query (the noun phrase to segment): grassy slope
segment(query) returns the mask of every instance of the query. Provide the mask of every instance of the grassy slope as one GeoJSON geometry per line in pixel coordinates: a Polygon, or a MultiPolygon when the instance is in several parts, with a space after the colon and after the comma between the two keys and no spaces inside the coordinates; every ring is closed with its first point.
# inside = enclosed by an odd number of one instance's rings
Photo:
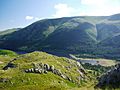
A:
{"type": "Polygon", "coordinates": [[[54,68],[60,69],[62,73],[64,73],[68,76],[69,76],[75,81],[80,83],[81,86],[83,82],[84,84],[85,82],[86,81],[81,81],[81,82],[76,79],[79,75],[77,71],[76,71],[78,68],[75,63],[77,63],[74,61],[67,58],[60,58],[56,56],[50,55],[46,53],[42,52],[35,52],[31,53],[19,56],[16,61],[12,62],[17,65],[17,68],[7,69],[9,70],[4,71],[2,70],[3,66],[13,58],[9,56],[3,57],[2,55],[0,58],[2,58],[4,64],[0,64],[0,78],[8,78],[9,80],[8,82],[0,83],[0,86],[1,90],[7,89],[8,90],[19,90],[17,89],[30,90],[28,89],[36,90],[40,89],[41,90],[64,90],[76,87],[78,87],[78,84],[74,83],[71,82],[62,78],[61,77],[54,74],[50,72],[47,73],[49,74],[43,74],[25,73],[24,70],[33,67],[33,63],[40,63],[38,62],[46,63],[50,65],[54,65],[56,67],[54,68]],[[71,64],[72,68],[69,70],[66,69],[65,66],[70,66],[71,64]],[[69,59],[70,60],[70,64],[69,61],[69,59]]]}
{"type": "Polygon", "coordinates": [[[18,55],[14,52],[9,50],[0,50],[0,55],[5,55],[14,56],[18,55]]]}
{"type": "Polygon", "coordinates": [[[0,70],[10,61],[16,57],[18,55],[14,52],[9,50],[0,50],[0,70]]]}
{"type": "MultiPolygon", "coordinates": [[[[98,72],[97,73],[96,68],[99,70],[99,69],[100,68],[94,66],[86,68],[87,74],[87,79],[78,81],[79,80],[75,78],[78,76],[78,72],[76,70],[79,68],[76,66],[76,62],[70,59],[61,57],[54,56],[46,53],[44,52],[32,52],[34,53],[30,53],[18,56],[19,55],[14,56],[14,55],[12,56],[8,54],[9,55],[0,55],[0,61],[3,63],[0,63],[0,78],[7,78],[10,80],[4,83],[0,82],[0,90],[21,90],[19,89],[28,90],[64,90],[94,90],[94,87],[97,83],[96,77],[102,74],[103,73],[98,72]],[[77,82],[80,82],[80,84],[73,83],[58,76],[50,72],[47,73],[49,74],[43,74],[29,73],[25,73],[24,70],[33,67],[33,63],[39,63],[41,62],[45,64],[46,63],[50,65],[54,65],[55,67],[55,68],[59,69],[68,76],[71,76],[72,79],[77,82]],[[11,63],[13,63],[17,65],[17,67],[15,68],[9,69],[5,71],[1,69],[8,63],[8,62],[14,59],[15,57],[17,60],[11,63]],[[66,69],[65,66],[71,66],[73,67],[69,70],[66,69]],[[93,68],[93,69],[90,70],[89,68],[93,68]],[[96,69],[94,71],[94,68],[96,69]],[[70,62],[68,61],[70,60],[70,62]]],[[[101,69],[102,71],[102,66],[101,69]]],[[[101,89],[96,89],[99,90],[101,89]]],[[[118,88],[117,90],[119,90],[118,88]]],[[[104,71],[104,68],[103,69],[104,71]]]]}

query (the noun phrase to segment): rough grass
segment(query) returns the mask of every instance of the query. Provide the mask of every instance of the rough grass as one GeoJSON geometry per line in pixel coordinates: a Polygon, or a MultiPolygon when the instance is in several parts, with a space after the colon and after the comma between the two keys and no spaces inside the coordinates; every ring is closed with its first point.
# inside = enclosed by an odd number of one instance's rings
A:
{"type": "MultiPolygon", "coordinates": [[[[4,63],[1,63],[0,66],[0,78],[6,78],[9,80],[6,82],[0,82],[0,90],[21,90],[19,89],[26,90],[95,90],[94,87],[97,83],[96,76],[92,74],[94,73],[89,73],[94,71],[90,70],[86,71],[87,73],[87,79],[82,80],[78,80],[77,78],[79,75],[77,71],[78,67],[76,65],[76,61],[74,61],[74,60],[62,57],[59,57],[45,53],[46,52],[34,52],[32,53],[28,53],[28,54],[12,56],[6,55],[0,55],[0,61],[4,63]],[[45,64],[54,65],[55,68],[61,70],[61,72],[70,77],[75,81],[80,83],[79,84],[71,82],[62,78],[61,77],[50,72],[47,73],[49,74],[45,74],[29,73],[25,73],[24,70],[33,67],[33,64],[40,63],[42,63],[41,62],[45,64]],[[12,68],[4,71],[4,70],[1,69],[10,61],[14,59],[14,58],[18,59],[12,62],[13,63],[17,65],[17,67],[16,68],[12,68]],[[69,70],[67,70],[66,66],[70,66],[73,67],[69,70]]],[[[98,89],[96,90],[100,90],[102,89],[98,89]]],[[[110,89],[105,89],[108,90],[110,89]]],[[[115,89],[118,90],[120,89],[115,89]]]]}
{"type": "Polygon", "coordinates": [[[14,56],[18,55],[14,52],[10,50],[0,50],[0,55],[3,55],[8,56],[6,55],[10,56],[14,56]]]}
{"type": "Polygon", "coordinates": [[[87,83],[83,80],[79,80],[76,78],[80,75],[79,74],[77,71],[78,68],[76,64],[76,61],[66,58],[54,56],[46,53],[44,52],[32,52],[34,53],[30,53],[14,57],[6,56],[7,57],[1,56],[0,55],[0,60],[5,63],[3,64],[1,64],[0,67],[0,78],[6,78],[10,81],[0,83],[0,90],[21,90],[19,89],[28,90],[61,90],[65,90],[74,88],[80,86],[84,85],[84,83],[87,83]],[[24,70],[27,69],[31,68],[33,67],[33,63],[39,63],[41,62],[45,64],[46,63],[50,65],[54,65],[55,68],[61,70],[62,73],[70,77],[75,81],[75,83],[69,81],[62,78],[61,77],[50,72],[47,73],[49,74],[45,74],[29,73],[25,73],[24,70]],[[12,60],[14,58],[18,59],[12,62],[18,66],[16,68],[12,68],[4,71],[3,69],[2,71],[3,66],[5,66],[8,62],[12,60]],[[69,70],[67,70],[66,66],[70,66],[73,67],[69,70]],[[80,84],[76,83],[76,82],[80,82],[78,83],[80,84]]]}

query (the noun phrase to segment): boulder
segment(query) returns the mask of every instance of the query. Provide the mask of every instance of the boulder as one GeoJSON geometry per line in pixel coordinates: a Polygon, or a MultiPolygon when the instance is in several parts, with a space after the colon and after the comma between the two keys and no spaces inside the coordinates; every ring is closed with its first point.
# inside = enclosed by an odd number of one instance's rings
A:
{"type": "Polygon", "coordinates": [[[44,73],[44,69],[42,69],[41,72],[42,75],[44,73]]]}
{"type": "Polygon", "coordinates": [[[44,64],[44,69],[48,71],[49,71],[50,67],[48,64],[44,64]]]}
{"type": "Polygon", "coordinates": [[[62,74],[61,77],[64,79],[66,79],[66,76],[62,74]]]}
{"type": "Polygon", "coordinates": [[[40,63],[39,66],[40,68],[44,68],[44,64],[42,63],[40,63]]]}
{"type": "Polygon", "coordinates": [[[47,63],[46,66],[46,68],[49,72],[50,67],[47,63]]]}
{"type": "Polygon", "coordinates": [[[79,69],[82,73],[86,74],[86,71],[85,70],[80,63],[81,62],[76,61],[78,62],[76,63],[79,69]]]}
{"type": "Polygon", "coordinates": [[[26,70],[24,71],[27,73],[30,71],[26,70]]]}
{"type": "Polygon", "coordinates": [[[28,69],[28,72],[32,72],[32,70],[30,69],[28,69]]]}
{"type": "Polygon", "coordinates": [[[34,68],[31,68],[31,72],[35,73],[33,72],[35,72],[34,68]]]}
{"type": "Polygon", "coordinates": [[[81,65],[77,60],[77,63],[76,63],[78,67],[81,67],[81,65]]]}
{"type": "Polygon", "coordinates": [[[54,66],[53,65],[49,67],[51,68],[49,70],[53,72],[54,72],[54,66]]]}
{"type": "Polygon", "coordinates": [[[9,68],[14,68],[18,67],[14,64],[10,62],[3,68],[3,70],[7,70],[9,68]]]}
{"type": "Polygon", "coordinates": [[[84,77],[83,73],[79,70],[77,70],[81,77],[84,77]]]}
{"type": "Polygon", "coordinates": [[[37,68],[34,69],[35,73],[39,73],[39,69],[37,68]]]}
{"type": "Polygon", "coordinates": [[[42,71],[41,68],[40,70],[39,68],[38,73],[40,73],[41,75],[42,71]]]}
{"type": "Polygon", "coordinates": [[[44,73],[47,74],[49,72],[46,70],[44,70],[44,73]]]}
{"type": "Polygon", "coordinates": [[[58,70],[58,75],[61,76],[62,74],[60,70],[58,70]]]}

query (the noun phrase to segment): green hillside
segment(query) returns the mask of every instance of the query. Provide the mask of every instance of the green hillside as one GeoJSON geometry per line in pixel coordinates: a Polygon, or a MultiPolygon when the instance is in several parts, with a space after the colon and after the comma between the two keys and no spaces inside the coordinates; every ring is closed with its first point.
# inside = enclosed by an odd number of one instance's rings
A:
{"type": "Polygon", "coordinates": [[[0,37],[0,47],[2,48],[9,49],[17,51],[25,51],[29,52],[37,50],[48,51],[61,51],[70,53],[75,54],[79,54],[81,55],[88,54],[95,57],[99,57],[116,59],[120,59],[119,50],[119,42],[115,42],[118,41],[120,33],[120,22],[119,18],[120,14],[114,14],[116,15],[108,16],[85,16],[71,17],[67,17],[55,19],[46,19],[38,21],[24,28],[14,32],[7,34],[1,34],[0,37]]]}
{"type": "MultiPolygon", "coordinates": [[[[97,84],[99,84],[99,80],[97,80],[97,78],[102,76],[107,71],[111,69],[111,66],[108,67],[99,65],[92,65],[87,63],[82,65],[78,62],[74,60],[63,57],[60,57],[49,54],[48,53],[35,51],[35,52],[19,55],[13,55],[6,53],[8,54],[2,54],[0,53],[0,90],[21,90],[19,89],[26,90],[69,90],[93,90],[95,89],[97,84]]],[[[102,89],[101,87],[97,87],[97,90],[101,90],[102,89]]],[[[1,52],[5,52],[6,51],[1,51],[1,52]]],[[[108,89],[106,88],[106,90],[110,90],[108,89]]],[[[6,52],[8,52],[8,51],[7,49],[6,52]]],[[[9,52],[13,52],[11,51],[9,51],[9,52]]]]}
{"type": "Polygon", "coordinates": [[[0,62],[3,62],[1,63],[0,64],[0,90],[16,90],[20,89],[27,90],[32,89],[39,90],[37,89],[44,90],[63,90],[70,89],[84,85],[89,79],[87,76],[86,71],[79,63],[73,60],[67,58],[59,57],[48,54],[44,52],[32,52],[34,53],[30,53],[14,57],[6,56],[6,57],[2,55],[0,57],[0,62]],[[47,67],[45,66],[46,64],[47,66],[47,67]],[[40,66],[41,65],[43,66],[40,66]]]}
{"type": "Polygon", "coordinates": [[[0,55],[5,55],[14,56],[18,55],[14,52],[9,50],[0,50],[0,55]]]}
{"type": "Polygon", "coordinates": [[[46,50],[46,46],[49,49],[55,48],[56,49],[61,48],[65,48],[63,47],[56,46],[57,41],[62,44],[64,43],[66,45],[64,45],[66,49],[72,46],[73,49],[75,47],[72,45],[77,45],[83,43],[87,44],[92,43],[94,44],[96,40],[96,33],[97,33],[95,29],[93,24],[89,23],[91,20],[91,19],[87,22],[88,18],[87,20],[86,17],[72,17],[70,18],[64,18],[56,19],[42,20],[34,23],[27,27],[20,30],[16,32],[14,32],[8,35],[1,36],[1,41],[0,46],[4,48],[11,49],[27,50],[29,49],[34,50],[38,50],[42,48],[44,49],[45,48],[46,50]],[[60,36],[54,36],[56,33],[56,35],[60,33],[64,33],[64,35],[60,36]],[[62,42],[58,40],[62,37],[64,39],[60,39],[64,42],[62,42]],[[51,40],[52,38],[53,40],[54,42],[52,43],[51,40]],[[68,41],[69,42],[70,40],[70,45],[69,45],[68,41]],[[54,45],[55,47],[52,46],[52,44],[54,45]],[[78,35],[75,34],[77,33],[78,35]],[[56,41],[54,41],[55,40],[56,38],[56,41]],[[65,46],[68,45],[70,46],[65,46]],[[88,27],[85,27],[86,26],[88,27]],[[84,40],[81,40],[82,39],[84,40]],[[73,42],[74,41],[76,42],[73,42]]]}

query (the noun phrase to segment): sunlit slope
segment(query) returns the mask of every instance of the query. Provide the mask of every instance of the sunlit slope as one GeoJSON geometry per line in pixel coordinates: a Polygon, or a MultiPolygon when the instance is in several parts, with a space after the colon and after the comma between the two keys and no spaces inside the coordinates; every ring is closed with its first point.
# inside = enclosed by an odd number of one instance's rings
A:
{"type": "Polygon", "coordinates": [[[44,52],[32,52],[34,53],[30,53],[23,55],[17,56],[13,58],[8,56],[6,56],[6,59],[1,56],[0,58],[4,59],[0,65],[0,74],[1,72],[0,79],[0,86],[1,90],[7,89],[8,90],[24,89],[25,90],[34,89],[47,90],[45,89],[54,90],[63,90],[70,89],[75,87],[82,86],[85,82],[86,81],[90,79],[88,78],[85,70],[81,65],[81,64],[76,62],[76,61],[66,58],[54,56],[46,53],[44,52]],[[45,67],[45,65],[49,66],[49,69],[45,67]],[[42,65],[42,67],[39,66],[42,65]],[[41,70],[43,71],[40,71],[41,70]]]}

